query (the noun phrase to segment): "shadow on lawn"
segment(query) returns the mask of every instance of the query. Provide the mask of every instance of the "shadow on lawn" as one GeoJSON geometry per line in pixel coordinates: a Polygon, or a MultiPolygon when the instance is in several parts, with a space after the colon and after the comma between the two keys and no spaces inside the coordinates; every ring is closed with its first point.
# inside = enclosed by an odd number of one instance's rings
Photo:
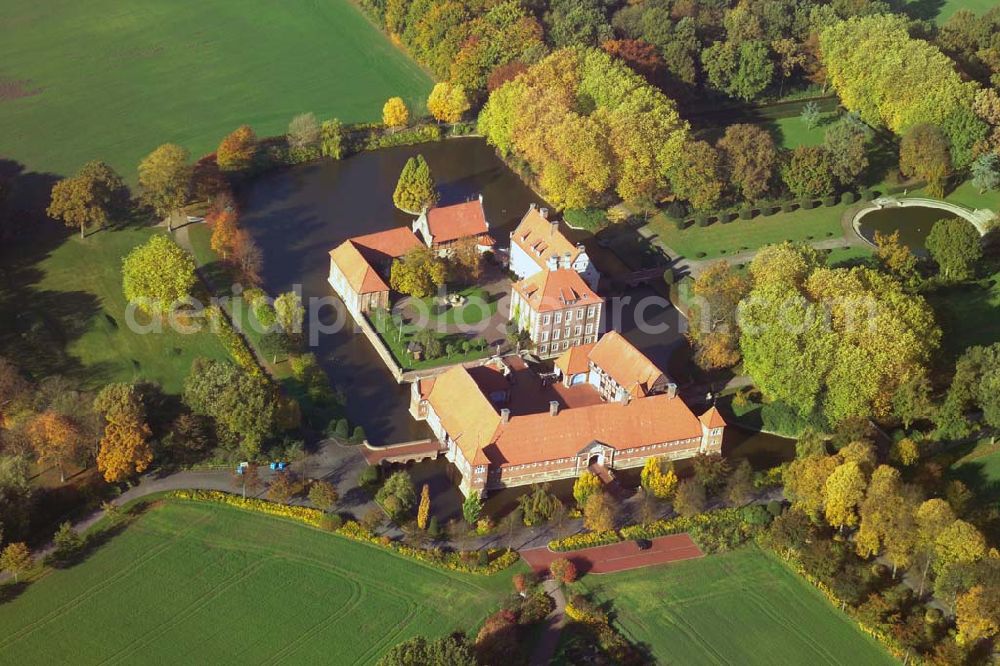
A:
{"type": "MultiPolygon", "coordinates": [[[[94,295],[81,291],[50,291],[36,286],[45,276],[40,264],[65,242],[74,232],[49,219],[45,213],[51,188],[58,178],[55,174],[25,172],[23,166],[10,160],[0,160],[0,189],[7,193],[0,204],[0,349],[27,373],[37,378],[57,374],[84,380],[104,372],[99,366],[84,368],[79,360],[67,353],[68,347],[90,327],[93,318],[101,312],[100,304],[94,295]]],[[[118,326],[112,319],[100,325],[118,326]]]]}

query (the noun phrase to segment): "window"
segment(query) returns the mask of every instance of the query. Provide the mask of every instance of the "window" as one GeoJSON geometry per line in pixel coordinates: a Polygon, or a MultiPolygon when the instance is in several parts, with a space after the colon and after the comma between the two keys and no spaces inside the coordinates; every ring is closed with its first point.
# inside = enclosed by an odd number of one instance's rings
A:
{"type": "Polygon", "coordinates": [[[547,331],[541,333],[541,341],[544,342],[548,342],[549,334],[547,331]]]}
{"type": "Polygon", "coordinates": [[[547,314],[543,316],[542,321],[543,325],[547,325],[550,324],[550,315],[547,314]]]}
{"type": "Polygon", "coordinates": [[[585,309],[581,308],[577,310],[577,319],[583,319],[584,315],[584,310],[585,309]]]}
{"type": "Polygon", "coordinates": [[[547,353],[548,348],[548,344],[542,344],[539,349],[540,353],[544,354],[547,353]]]}
{"type": "Polygon", "coordinates": [[[591,336],[587,336],[586,338],[585,336],[584,342],[585,344],[589,344],[593,341],[593,337],[591,336]]]}
{"type": "Polygon", "coordinates": [[[570,322],[572,320],[572,316],[573,314],[572,310],[568,310],[565,314],[566,314],[565,319],[566,322],[570,322]]]}
{"type": "Polygon", "coordinates": [[[567,325],[563,334],[565,338],[569,338],[571,335],[571,328],[567,325]]]}
{"type": "Polygon", "coordinates": [[[590,306],[587,311],[587,314],[588,318],[592,318],[594,315],[596,310],[596,306],[590,306]]]}
{"type": "Polygon", "coordinates": [[[559,340],[561,331],[559,329],[555,329],[552,333],[552,339],[555,340],[559,340]]]}
{"type": "Polygon", "coordinates": [[[569,341],[567,340],[563,342],[563,350],[565,350],[569,348],[569,341]]]}
{"type": "Polygon", "coordinates": [[[561,323],[562,317],[562,313],[557,311],[554,315],[554,323],[557,324],[561,323]]]}
{"type": "Polygon", "coordinates": [[[574,335],[576,336],[580,336],[582,332],[582,327],[579,325],[577,325],[574,330],[574,335]]]}

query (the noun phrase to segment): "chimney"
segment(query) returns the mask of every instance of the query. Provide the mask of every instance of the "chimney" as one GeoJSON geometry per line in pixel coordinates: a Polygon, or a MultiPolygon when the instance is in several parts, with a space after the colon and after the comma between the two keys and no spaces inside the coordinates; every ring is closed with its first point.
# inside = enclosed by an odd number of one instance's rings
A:
{"type": "Polygon", "coordinates": [[[510,419],[510,409],[506,408],[502,408],[500,411],[501,421],[502,424],[507,424],[510,419]]]}
{"type": "Polygon", "coordinates": [[[478,199],[481,204],[483,203],[484,199],[483,200],[483,196],[481,193],[478,195],[478,199]]]}
{"type": "Polygon", "coordinates": [[[667,388],[667,394],[669,398],[675,398],[677,395],[677,385],[674,383],[668,383],[667,388]]]}
{"type": "Polygon", "coordinates": [[[578,243],[576,246],[577,251],[581,253],[585,251],[585,247],[582,243],[578,243]]]}
{"type": "Polygon", "coordinates": [[[539,207],[539,212],[542,218],[547,219],[548,219],[548,208],[544,207],[540,208],[539,207]]]}
{"type": "Polygon", "coordinates": [[[532,203],[529,203],[529,211],[533,210],[536,208],[536,204],[534,202],[530,202],[532,203]]]}
{"type": "Polygon", "coordinates": [[[558,231],[559,225],[558,220],[551,220],[550,223],[550,233],[551,235],[555,235],[558,231]]]}
{"type": "Polygon", "coordinates": [[[549,402],[549,411],[550,415],[554,416],[558,414],[559,410],[559,402],[554,400],[549,402]]]}

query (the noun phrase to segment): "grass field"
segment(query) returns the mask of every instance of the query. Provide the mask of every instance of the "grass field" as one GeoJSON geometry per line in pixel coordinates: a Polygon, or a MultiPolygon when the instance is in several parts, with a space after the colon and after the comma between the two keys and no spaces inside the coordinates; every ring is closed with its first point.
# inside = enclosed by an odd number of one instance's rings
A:
{"type": "Polygon", "coordinates": [[[373,663],[389,647],[418,633],[436,637],[456,629],[474,630],[510,588],[510,571],[487,577],[446,572],[301,525],[224,506],[169,501],[146,512],[138,521],[75,567],[54,571],[27,586],[18,597],[0,605],[0,650],[6,663],[254,663],[373,663]]]}
{"type": "Polygon", "coordinates": [[[665,245],[681,255],[692,258],[716,258],[758,248],[766,245],[786,241],[817,241],[843,236],[840,221],[844,209],[841,205],[794,211],[790,213],[777,213],[768,217],[758,216],[751,220],[736,219],[726,224],[714,223],[706,227],[691,226],[683,230],[678,230],[674,223],[661,214],[650,220],[649,227],[665,245]],[[704,252],[706,257],[698,257],[698,252],[704,252]]]}
{"type": "MultiPolygon", "coordinates": [[[[130,250],[161,230],[143,228],[94,233],[83,239],[74,234],[25,269],[8,271],[12,297],[0,300],[0,349],[25,370],[35,375],[62,374],[91,389],[110,382],[143,379],[157,382],[169,393],[178,393],[195,357],[228,358],[228,354],[214,334],[205,331],[183,336],[164,325],[162,332],[140,334],[130,329],[126,316],[126,301],[122,292],[121,269],[122,259],[130,250]]],[[[20,254],[18,247],[1,256],[5,267],[15,266],[20,254]]]]}
{"type": "Polygon", "coordinates": [[[31,170],[68,174],[90,159],[104,159],[133,181],[138,159],[166,141],[181,143],[197,156],[212,151],[224,135],[246,122],[262,135],[283,134],[293,115],[312,111],[320,118],[337,117],[346,122],[378,120],[387,97],[400,95],[416,110],[421,110],[432,80],[373,26],[349,0],[262,2],[179,0],[95,0],[85,3],[62,0],[7,0],[0,21],[4,36],[0,48],[0,155],[21,162],[31,170]]]}
{"type": "Polygon", "coordinates": [[[930,0],[922,3],[932,8],[937,7],[937,11],[934,17],[935,22],[940,25],[945,23],[955,12],[961,9],[969,10],[980,15],[995,5],[995,0],[930,0]]]}
{"type": "Polygon", "coordinates": [[[678,664],[891,664],[896,663],[883,649],[853,626],[852,622],[828,603],[819,593],[779,562],[753,547],[735,552],[624,573],[584,577],[580,585],[594,592],[599,600],[611,600],[617,624],[631,640],[645,644],[659,661],[678,664]]]}
{"type": "Polygon", "coordinates": [[[945,333],[944,340],[945,349],[956,356],[968,347],[976,345],[989,345],[1000,340],[1000,272],[996,272],[974,284],[964,284],[940,290],[929,295],[928,300],[937,312],[939,321],[945,333]]]}

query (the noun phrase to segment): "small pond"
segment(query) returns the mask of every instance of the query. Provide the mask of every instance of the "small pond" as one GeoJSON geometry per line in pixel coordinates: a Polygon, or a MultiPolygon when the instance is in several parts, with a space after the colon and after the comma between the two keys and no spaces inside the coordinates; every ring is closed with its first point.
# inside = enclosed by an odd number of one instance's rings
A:
{"type": "Polygon", "coordinates": [[[899,230],[900,242],[916,254],[926,254],[925,241],[935,223],[940,220],[958,217],[955,212],[934,207],[915,205],[889,206],[864,212],[857,222],[859,231],[866,240],[873,243],[876,230],[886,235],[899,230]]]}

